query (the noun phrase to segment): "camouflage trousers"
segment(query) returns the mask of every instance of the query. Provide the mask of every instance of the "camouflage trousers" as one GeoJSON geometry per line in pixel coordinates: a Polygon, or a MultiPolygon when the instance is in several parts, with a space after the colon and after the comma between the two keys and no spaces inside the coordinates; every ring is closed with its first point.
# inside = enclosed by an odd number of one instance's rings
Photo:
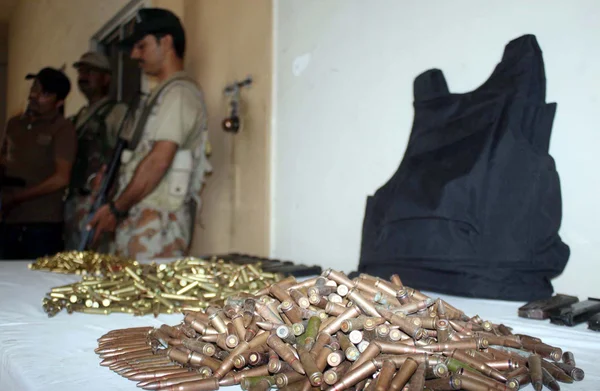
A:
{"type": "MultiPolygon", "coordinates": [[[[87,221],[90,209],[94,200],[92,195],[83,196],[78,194],[69,197],[65,203],[65,228],[64,237],[66,250],[77,250],[79,246],[82,237],[82,233],[85,229],[85,225],[87,221]]],[[[98,243],[92,250],[101,253],[109,254],[114,252],[114,234],[105,234],[100,239],[98,243]]]]}
{"type": "Polygon", "coordinates": [[[116,231],[115,240],[115,255],[142,260],[157,258],[165,258],[182,257],[187,255],[192,237],[193,230],[194,202],[186,204],[176,212],[169,212],[146,207],[142,205],[137,205],[131,209],[127,218],[119,224],[116,231]]]}

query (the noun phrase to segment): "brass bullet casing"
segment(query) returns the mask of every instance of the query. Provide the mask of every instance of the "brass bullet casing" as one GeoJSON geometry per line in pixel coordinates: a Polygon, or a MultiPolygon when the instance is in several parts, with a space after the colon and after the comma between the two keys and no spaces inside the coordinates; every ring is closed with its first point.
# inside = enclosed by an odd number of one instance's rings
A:
{"type": "Polygon", "coordinates": [[[289,372],[279,373],[273,375],[275,384],[279,389],[283,388],[289,385],[305,379],[306,379],[306,376],[294,371],[289,372]]]}
{"type": "Polygon", "coordinates": [[[556,362],[560,362],[562,355],[562,351],[560,348],[551,346],[543,343],[531,344],[523,342],[523,348],[531,351],[541,356],[541,357],[550,359],[556,362]]]}
{"type": "MultiPolygon", "coordinates": [[[[501,391],[509,391],[518,389],[518,383],[512,383],[513,386],[509,386],[510,377],[506,384],[497,381],[478,372],[473,372],[469,371],[464,368],[460,368],[454,373],[462,378],[470,378],[473,382],[480,383],[491,389],[501,391]]],[[[527,369],[525,372],[527,373],[527,369]]]]}
{"type": "Polygon", "coordinates": [[[362,340],[363,342],[363,334],[361,331],[357,330],[352,330],[348,335],[348,339],[354,344],[359,344],[362,340]]]}
{"type": "Polygon", "coordinates": [[[530,373],[531,382],[533,386],[536,391],[541,391],[543,386],[543,376],[542,371],[541,360],[542,360],[540,356],[536,354],[531,354],[528,359],[528,365],[530,373]]]}
{"type": "Polygon", "coordinates": [[[206,356],[196,352],[191,352],[189,359],[189,365],[193,367],[199,367],[206,366],[210,368],[213,372],[218,370],[223,362],[215,358],[206,356]]]}
{"type": "Polygon", "coordinates": [[[276,333],[276,335],[284,341],[288,343],[292,344],[296,343],[296,337],[294,334],[292,327],[285,325],[280,325],[275,329],[276,333]]]}
{"type": "Polygon", "coordinates": [[[403,389],[417,369],[420,364],[411,357],[408,357],[400,367],[398,371],[392,380],[389,387],[390,391],[399,391],[403,389]]]}
{"type": "Polygon", "coordinates": [[[300,308],[306,309],[309,308],[310,304],[309,298],[303,293],[299,290],[295,289],[291,289],[290,288],[289,293],[292,298],[297,304],[300,308]]]}
{"type": "Polygon", "coordinates": [[[369,344],[365,350],[361,354],[357,360],[351,365],[349,371],[353,371],[358,368],[362,364],[372,360],[379,355],[382,351],[379,341],[374,342],[369,344]]]}
{"type": "Polygon", "coordinates": [[[269,360],[269,356],[267,353],[256,351],[252,351],[249,355],[248,359],[251,366],[259,366],[263,365],[268,364],[269,360]]]}
{"type": "Polygon", "coordinates": [[[329,346],[332,340],[332,337],[328,334],[321,332],[318,333],[318,334],[315,342],[310,350],[310,352],[314,354],[317,357],[319,353],[325,346],[329,346]]]}
{"type": "Polygon", "coordinates": [[[382,317],[371,302],[370,302],[362,295],[359,292],[355,287],[349,291],[347,295],[348,299],[355,303],[364,313],[376,317],[382,317]]]}
{"type": "Polygon", "coordinates": [[[224,359],[219,368],[214,372],[214,376],[219,379],[223,378],[233,367],[235,357],[240,354],[250,349],[251,348],[249,343],[245,341],[241,341],[238,345],[225,360],[224,359]]]}
{"type": "Polygon", "coordinates": [[[391,330],[389,325],[387,324],[382,324],[376,327],[376,333],[375,333],[377,338],[385,340],[389,335],[390,331],[391,330]]]}
{"type": "Polygon", "coordinates": [[[573,353],[569,351],[564,351],[562,357],[562,362],[568,365],[574,366],[575,368],[576,364],[575,358],[573,353]]]}
{"type": "Polygon", "coordinates": [[[391,323],[391,324],[399,326],[400,330],[406,333],[414,339],[418,340],[424,337],[425,335],[424,329],[418,325],[414,325],[409,318],[400,316],[399,314],[395,314],[389,311],[381,311],[381,315],[391,323]]]}
{"type": "Polygon", "coordinates": [[[328,301],[325,306],[324,308],[326,313],[333,316],[340,316],[346,309],[346,307],[338,303],[328,301]]]}
{"type": "Polygon", "coordinates": [[[499,333],[502,335],[507,336],[513,335],[510,328],[504,325],[505,324],[499,324],[497,328],[499,333]]]}
{"type": "Polygon", "coordinates": [[[396,297],[400,302],[401,304],[405,305],[410,303],[410,299],[408,290],[404,287],[401,287],[396,293],[396,297]]]}
{"type": "Polygon", "coordinates": [[[214,355],[217,352],[213,344],[207,343],[191,339],[182,339],[182,343],[184,347],[190,350],[210,357],[214,355]]]}
{"type": "Polygon", "coordinates": [[[317,366],[316,361],[316,357],[308,351],[303,349],[299,349],[299,353],[300,361],[307,377],[313,387],[317,387],[321,385],[323,380],[323,374],[317,366]]]}
{"type": "Polygon", "coordinates": [[[411,378],[408,389],[410,391],[419,391],[423,390],[425,383],[425,364],[421,363],[411,378]]]}
{"type": "Polygon", "coordinates": [[[462,383],[460,378],[453,376],[449,377],[426,380],[424,384],[425,388],[435,390],[445,391],[456,390],[460,390],[462,387],[462,383]]]}
{"type": "Polygon", "coordinates": [[[490,334],[477,333],[481,336],[488,341],[489,345],[493,345],[509,347],[518,349],[522,348],[521,342],[516,338],[510,336],[500,337],[490,334]]]}
{"type": "Polygon", "coordinates": [[[339,285],[344,285],[347,287],[351,287],[355,284],[348,277],[347,275],[342,272],[336,271],[329,268],[322,272],[321,276],[327,278],[334,281],[339,285]]]}
{"type": "Polygon", "coordinates": [[[251,322],[254,315],[255,305],[255,301],[254,299],[246,298],[243,303],[242,314],[244,322],[244,326],[247,327],[250,323],[251,322]]]}
{"type": "Polygon", "coordinates": [[[283,303],[285,301],[292,302],[293,300],[289,293],[284,290],[280,285],[276,283],[277,284],[272,284],[269,289],[269,293],[283,303]]]}
{"type": "Polygon", "coordinates": [[[553,364],[555,365],[561,369],[569,376],[574,380],[577,381],[582,381],[584,378],[585,374],[583,370],[574,366],[569,365],[569,364],[559,362],[553,364]]]}
{"type": "Polygon", "coordinates": [[[350,367],[351,363],[346,361],[339,365],[332,368],[326,371],[323,375],[324,383],[328,385],[334,385],[341,377],[345,375],[350,367]]]}
{"type": "Polygon", "coordinates": [[[344,376],[335,384],[328,391],[343,391],[351,387],[356,384],[362,380],[366,379],[376,372],[377,368],[375,364],[372,360],[369,360],[364,363],[353,370],[348,370],[344,376]]]}
{"type": "Polygon", "coordinates": [[[409,302],[411,303],[404,304],[394,309],[397,312],[402,312],[405,314],[413,314],[425,309],[433,305],[435,300],[429,298],[419,301],[409,302]]]}
{"type": "Polygon", "coordinates": [[[395,343],[383,341],[376,341],[377,345],[378,345],[381,352],[385,354],[425,354],[430,352],[423,347],[419,348],[414,346],[407,345],[399,343],[395,343]]]}
{"type": "Polygon", "coordinates": [[[295,303],[290,296],[290,300],[286,300],[281,302],[280,308],[282,311],[288,318],[292,323],[302,323],[302,313],[299,306],[295,303]]]}
{"type": "Polygon", "coordinates": [[[243,368],[249,364],[249,357],[250,353],[251,352],[247,351],[242,353],[235,356],[233,360],[235,360],[233,362],[234,368],[238,369],[242,369],[243,368]]]}
{"type": "Polygon", "coordinates": [[[260,318],[257,316],[253,316],[251,323],[247,326],[246,331],[244,338],[245,341],[247,342],[253,339],[258,333],[259,332],[258,321],[260,318]]]}
{"type": "Polygon", "coordinates": [[[395,365],[390,361],[385,360],[383,363],[381,370],[377,379],[374,387],[374,391],[387,391],[391,383],[393,375],[396,371],[395,365]]]}
{"type": "Polygon", "coordinates": [[[219,380],[219,386],[230,386],[240,384],[241,380],[246,377],[265,376],[269,376],[267,365],[264,366],[255,367],[247,370],[239,371],[240,372],[231,373],[219,380]]]}
{"type": "Polygon", "coordinates": [[[397,274],[393,274],[390,278],[391,283],[393,284],[394,288],[398,289],[404,286],[400,278],[397,274]]]}
{"type": "Polygon", "coordinates": [[[542,367],[542,381],[544,386],[553,391],[560,391],[560,387],[556,380],[549,372],[546,368],[542,367]]]}
{"type": "Polygon", "coordinates": [[[463,362],[471,366],[482,373],[495,379],[501,382],[506,382],[506,378],[501,372],[490,367],[484,363],[477,360],[471,357],[465,353],[459,350],[454,350],[448,354],[444,351],[444,355],[454,358],[463,362]]]}
{"type": "Polygon", "coordinates": [[[306,323],[306,327],[308,323],[307,321],[302,321],[304,322],[296,323],[292,324],[292,329],[295,336],[299,336],[303,334],[304,333],[306,328],[304,323],[306,323]]]}
{"type": "Polygon", "coordinates": [[[328,356],[327,361],[328,365],[332,367],[336,367],[343,363],[345,360],[345,356],[344,352],[343,352],[339,350],[331,352],[328,356]]]}
{"type": "Polygon", "coordinates": [[[270,347],[285,361],[296,371],[302,374],[305,374],[305,371],[302,365],[298,359],[296,350],[292,347],[283,342],[280,338],[275,335],[270,335],[267,340],[267,345],[270,347]]]}
{"type": "Polygon", "coordinates": [[[181,383],[170,387],[168,390],[187,391],[215,391],[219,389],[219,382],[217,378],[213,377],[211,378],[181,383]]]}
{"type": "Polygon", "coordinates": [[[321,331],[327,333],[331,335],[340,330],[341,324],[344,320],[357,317],[361,314],[360,310],[357,306],[353,305],[354,306],[349,307],[345,312],[340,315],[332,322],[320,330],[321,331]]]}
{"type": "Polygon", "coordinates": [[[246,328],[244,324],[243,316],[241,313],[237,313],[230,319],[232,319],[232,323],[238,337],[243,339],[245,336],[246,332],[246,328]]]}
{"type": "MultiPolygon", "coordinates": [[[[124,285],[116,284],[109,288],[111,297],[104,296],[105,290],[96,286],[94,281],[87,279],[79,292],[59,291],[57,296],[74,294],[78,302],[69,306],[102,310],[103,299],[111,300],[108,310],[115,311],[112,303],[119,301],[121,307],[150,312],[166,308],[165,300],[173,305],[200,293],[205,305],[201,308],[195,302],[184,310],[183,322],[179,325],[109,333],[99,339],[96,351],[104,359],[101,363],[125,378],[142,380],[138,386],[148,389],[188,389],[200,379],[214,378],[212,387],[238,384],[250,391],[266,391],[272,387],[301,391],[340,391],[350,388],[354,391],[385,391],[445,389],[512,391],[531,381],[528,361],[531,355],[556,357],[556,349],[537,338],[521,334],[514,334],[506,326],[494,324],[477,316],[470,317],[442,300],[434,300],[412,288],[393,284],[380,278],[363,275],[354,280],[330,279],[323,276],[300,283],[292,280],[288,283],[264,284],[258,279],[252,292],[235,292],[228,290],[231,282],[221,283],[190,265],[181,262],[174,268],[162,267],[161,276],[146,278],[146,268],[141,266],[130,269],[143,281],[138,281],[125,271],[120,274],[131,281],[124,285]],[[142,290],[148,294],[151,304],[133,296],[142,290]],[[297,302],[304,297],[308,300],[308,308],[301,308],[297,302]],[[84,307],[87,299],[92,301],[92,307],[84,307]],[[120,296],[113,293],[121,290],[120,296]]],[[[557,381],[572,382],[566,371],[581,371],[563,363],[547,361],[540,357],[542,385],[556,390],[557,381]]],[[[252,268],[230,269],[221,265],[224,273],[236,281],[252,281],[258,275],[252,268]]],[[[43,303],[49,311],[63,298],[57,297],[43,303]]]]}
{"type": "Polygon", "coordinates": [[[436,324],[436,326],[438,342],[441,343],[448,341],[449,335],[450,330],[449,329],[450,326],[448,321],[445,319],[437,319],[436,324]]]}
{"type": "Polygon", "coordinates": [[[149,380],[141,381],[136,385],[139,387],[148,390],[155,390],[167,388],[176,385],[187,382],[202,380],[204,379],[202,376],[193,372],[190,372],[186,374],[177,374],[165,376],[158,379],[153,379],[149,380]]]}
{"type": "Polygon", "coordinates": [[[478,381],[472,378],[469,378],[462,376],[457,375],[453,377],[457,379],[461,382],[460,389],[468,391],[493,391],[494,389],[489,387],[485,384],[478,381]]]}

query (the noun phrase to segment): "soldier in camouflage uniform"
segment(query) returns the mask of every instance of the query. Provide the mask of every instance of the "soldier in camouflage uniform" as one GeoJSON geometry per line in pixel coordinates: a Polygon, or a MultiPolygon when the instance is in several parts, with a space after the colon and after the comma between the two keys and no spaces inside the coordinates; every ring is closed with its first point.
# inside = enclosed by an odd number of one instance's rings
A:
{"type": "MultiPolygon", "coordinates": [[[[65,207],[65,241],[67,249],[78,249],[80,237],[93,200],[90,185],[91,180],[104,164],[110,159],[112,150],[115,146],[120,125],[127,110],[127,106],[108,97],[111,80],[111,67],[108,59],[102,54],[95,52],[84,53],[73,65],[78,71],[78,88],[85,96],[88,102],[76,115],[71,118],[76,128],[77,140],[77,154],[73,167],[65,207]]],[[[97,250],[103,252],[109,252],[109,238],[105,237],[98,245],[97,250]]]]}
{"type": "Polygon", "coordinates": [[[169,11],[155,8],[146,8],[138,11],[133,34],[120,44],[131,49],[131,58],[139,61],[145,74],[157,79],[158,84],[136,112],[134,121],[124,136],[129,142],[129,150],[123,151],[118,181],[118,193],[112,201],[98,209],[89,226],[95,229],[94,241],[104,232],[116,231],[116,254],[137,259],[150,259],[160,257],[179,257],[187,255],[192,237],[195,211],[199,205],[199,194],[204,182],[204,175],[211,170],[205,152],[207,133],[207,118],[202,92],[183,70],[183,60],[185,49],[185,34],[178,18],[169,11]]]}

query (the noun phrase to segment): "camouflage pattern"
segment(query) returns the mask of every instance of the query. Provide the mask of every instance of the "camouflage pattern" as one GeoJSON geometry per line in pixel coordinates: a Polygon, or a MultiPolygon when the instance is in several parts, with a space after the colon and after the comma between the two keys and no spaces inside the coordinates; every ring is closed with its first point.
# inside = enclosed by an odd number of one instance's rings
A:
{"type": "Polygon", "coordinates": [[[78,142],[77,147],[77,156],[73,166],[70,187],[72,191],[86,187],[88,178],[92,175],[98,172],[102,165],[108,163],[116,143],[118,130],[126,111],[126,105],[112,102],[105,98],[92,105],[84,107],[80,111],[72,120],[76,126],[78,142]]]}
{"type": "MultiPolygon", "coordinates": [[[[87,189],[89,178],[100,170],[103,164],[106,164],[111,157],[114,146],[116,142],[120,124],[127,111],[127,106],[122,103],[110,103],[107,97],[90,106],[83,107],[76,116],[70,118],[76,126],[78,140],[77,155],[73,170],[67,198],[65,202],[65,244],[67,250],[73,250],[78,248],[82,231],[85,227],[86,219],[93,201],[92,194],[82,195],[80,189],[87,189]]],[[[111,237],[104,237],[98,244],[97,251],[108,253],[110,248],[111,237]]]]}
{"type": "MultiPolygon", "coordinates": [[[[64,232],[65,246],[67,250],[74,250],[78,249],[81,239],[81,233],[85,228],[89,212],[93,202],[93,195],[87,195],[85,196],[77,194],[68,198],[65,203],[65,219],[64,232]]],[[[94,248],[94,250],[101,253],[110,254],[114,253],[114,234],[105,234],[98,242],[94,248]]]]}
{"type": "Polygon", "coordinates": [[[157,258],[165,258],[182,257],[187,254],[191,241],[193,229],[193,213],[195,206],[193,202],[189,202],[176,211],[172,212],[157,210],[138,205],[134,206],[130,211],[129,216],[119,224],[116,232],[115,243],[115,255],[142,260],[157,258]]]}
{"type": "MultiPolygon", "coordinates": [[[[169,185],[173,183],[172,168],[168,171],[154,191],[130,210],[128,218],[117,227],[115,242],[117,255],[140,259],[146,259],[170,257],[181,257],[187,255],[192,237],[196,207],[199,203],[199,190],[204,182],[204,174],[212,170],[205,153],[207,126],[206,112],[202,96],[197,86],[191,84],[187,81],[177,81],[161,92],[145,126],[135,150],[123,152],[118,180],[118,187],[120,192],[124,190],[131,180],[139,163],[145,158],[152,149],[155,142],[157,127],[165,118],[169,120],[169,129],[179,129],[185,123],[194,124],[187,129],[186,140],[180,143],[180,151],[185,150],[191,151],[192,161],[188,186],[181,185],[188,190],[180,196],[182,203],[173,202],[169,185]],[[193,96],[179,93],[182,86],[195,92],[193,96]],[[177,98],[192,100],[183,102],[177,98]],[[160,107],[165,103],[170,106],[160,107]]],[[[159,139],[169,139],[168,135],[162,134],[159,139]]]]}

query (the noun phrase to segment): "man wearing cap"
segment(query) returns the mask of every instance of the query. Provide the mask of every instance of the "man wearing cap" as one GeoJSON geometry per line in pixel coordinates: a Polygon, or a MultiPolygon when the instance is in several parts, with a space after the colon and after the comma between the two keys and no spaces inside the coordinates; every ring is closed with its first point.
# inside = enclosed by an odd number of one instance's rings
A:
{"type": "MultiPolygon", "coordinates": [[[[73,167],[65,209],[65,236],[67,249],[77,249],[80,241],[80,234],[93,201],[90,187],[92,178],[110,158],[116,143],[120,125],[127,111],[127,106],[109,98],[111,79],[111,68],[108,58],[99,52],[88,52],[83,54],[79,60],[73,64],[78,73],[78,87],[89,103],[81,108],[77,114],[71,118],[75,126],[78,143],[77,153],[73,167]]],[[[109,252],[108,243],[104,240],[95,250],[105,253],[109,252]]]]}
{"type": "Polygon", "coordinates": [[[2,161],[7,176],[21,178],[24,182],[24,187],[2,188],[1,210],[3,222],[2,243],[2,259],[34,259],[41,256],[54,254],[64,249],[63,237],[63,197],[65,188],[69,185],[71,170],[76,151],[76,139],[73,125],[60,113],[70,89],[70,81],[61,71],[51,68],[44,68],[37,73],[27,75],[27,79],[34,79],[29,94],[28,107],[23,115],[13,117],[8,121],[2,145],[2,161]]]}
{"type": "Polygon", "coordinates": [[[145,75],[156,80],[157,85],[142,103],[136,114],[134,124],[124,136],[129,142],[128,150],[123,153],[118,181],[118,192],[111,202],[98,209],[88,227],[95,229],[94,239],[104,232],[116,231],[116,251],[118,255],[141,259],[149,259],[157,257],[176,257],[186,255],[192,236],[195,210],[198,204],[205,173],[211,170],[205,152],[207,133],[207,118],[203,96],[199,86],[182,70],[185,51],[185,33],[179,20],[171,11],[155,8],[146,8],[137,12],[133,34],[121,42],[121,46],[130,50],[131,58],[138,61],[145,75]]]}

